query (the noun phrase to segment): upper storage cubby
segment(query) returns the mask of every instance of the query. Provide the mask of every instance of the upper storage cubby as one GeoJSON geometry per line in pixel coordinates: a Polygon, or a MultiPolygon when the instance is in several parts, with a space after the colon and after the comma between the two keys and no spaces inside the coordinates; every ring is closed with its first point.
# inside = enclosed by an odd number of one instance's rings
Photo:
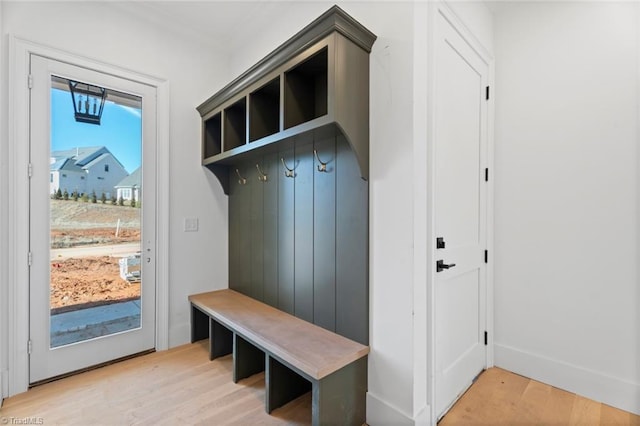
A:
{"type": "Polygon", "coordinates": [[[247,117],[246,98],[243,98],[224,109],[224,129],[223,133],[224,137],[223,142],[223,148],[225,152],[241,146],[246,143],[246,129],[247,117]]]}
{"type": "Polygon", "coordinates": [[[318,18],[198,107],[203,121],[202,150],[203,164],[216,174],[228,195],[228,168],[252,155],[261,155],[270,149],[277,149],[280,142],[332,125],[344,135],[357,158],[361,176],[368,180],[369,168],[369,55],[376,36],[338,7],[334,6],[318,18]]]}
{"type": "Polygon", "coordinates": [[[262,87],[256,90],[250,94],[249,103],[250,105],[249,120],[249,141],[252,142],[267,136],[277,133],[280,129],[279,122],[280,124],[280,79],[279,77],[272,80],[262,87]]]}
{"type": "Polygon", "coordinates": [[[284,73],[284,128],[287,129],[327,114],[328,54],[328,48],[325,47],[308,59],[284,73]]]}

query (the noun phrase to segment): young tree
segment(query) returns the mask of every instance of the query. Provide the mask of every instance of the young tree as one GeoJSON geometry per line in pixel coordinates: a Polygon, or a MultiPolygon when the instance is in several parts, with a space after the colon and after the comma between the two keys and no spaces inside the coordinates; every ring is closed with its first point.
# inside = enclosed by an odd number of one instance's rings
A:
{"type": "Polygon", "coordinates": [[[77,202],[79,197],[79,195],[77,191],[78,190],[74,190],[72,194],[72,196],[73,200],[77,202]]]}
{"type": "Polygon", "coordinates": [[[62,192],[60,188],[58,188],[55,194],[55,199],[59,200],[62,199],[62,192]]]}
{"type": "Polygon", "coordinates": [[[118,205],[120,206],[124,206],[124,200],[122,196],[120,196],[118,200],[118,205]]]}
{"type": "Polygon", "coordinates": [[[111,200],[111,204],[115,206],[115,204],[116,206],[118,201],[115,195],[112,195],[111,200]]]}
{"type": "Polygon", "coordinates": [[[91,198],[91,202],[95,204],[96,202],[97,204],[97,197],[95,191],[92,191],[91,198]]]}
{"type": "Polygon", "coordinates": [[[65,189],[63,193],[63,199],[66,201],[70,200],[69,199],[69,194],[67,190],[65,189]]]}
{"type": "Polygon", "coordinates": [[[130,206],[132,207],[136,207],[136,203],[135,194],[132,194],[132,197],[130,201],[130,206]]]}
{"type": "Polygon", "coordinates": [[[107,200],[106,196],[104,192],[102,192],[101,195],[100,199],[102,204],[105,204],[107,200]]]}

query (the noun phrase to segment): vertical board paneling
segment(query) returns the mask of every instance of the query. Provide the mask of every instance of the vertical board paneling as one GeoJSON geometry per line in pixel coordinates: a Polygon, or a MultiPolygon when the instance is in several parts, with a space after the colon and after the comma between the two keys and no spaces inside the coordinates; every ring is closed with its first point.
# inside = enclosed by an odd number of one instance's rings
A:
{"type": "Polygon", "coordinates": [[[313,285],[314,323],[331,331],[335,331],[335,304],[336,300],[335,283],[336,252],[335,248],[336,238],[336,162],[335,135],[334,128],[322,131],[317,131],[314,146],[320,160],[326,164],[326,173],[318,170],[319,161],[315,157],[313,191],[313,254],[313,285]]]}
{"type": "MultiPolygon", "coordinates": [[[[237,212],[239,232],[238,233],[239,246],[238,250],[239,262],[239,280],[238,291],[244,294],[251,296],[251,219],[251,197],[252,187],[258,182],[250,178],[256,174],[251,173],[251,163],[243,163],[238,168],[241,176],[246,180],[246,184],[238,184],[238,199],[239,203],[237,212]]],[[[235,178],[237,182],[240,179],[236,174],[235,178]]]]}
{"type": "Polygon", "coordinates": [[[257,158],[254,163],[249,164],[253,166],[248,170],[246,178],[251,181],[250,228],[250,254],[251,297],[261,301],[264,301],[263,275],[264,273],[263,269],[264,259],[263,254],[264,250],[263,233],[264,215],[263,211],[264,183],[259,178],[259,174],[256,165],[259,165],[263,170],[262,158],[257,158]]]}
{"type": "Polygon", "coordinates": [[[264,193],[264,224],[263,239],[264,275],[263,279],[264,287],[264,302],[272,306],[278,306],[278,182],[281,168],[278,155],[274,153],[265,156],[263,162],[264,167],[263,171],[267,176],[267,181],[263,183],[264,193]]]}
{"type": "Polygon", "coordinates": [[[239,244],[240,237],[239,230],[239,209],[241,208],[240,189],[234,166],[228,169],[229,177],[229,191],[228,210],[229,234],[228,238],[229,254],[229,289],[239,290],[240,277],[239,276],[240,265],[239,244]]]}
{"type": "Polygon", "coordinates": [[[297,137],[295,151],[296,165],[295,190],[295,226],[294,230],[295,240],[295,315],[310,322],[314,321],[313,310],[313,243],[314,239],[313,226],[313,178],[314,180],[313,133],[297,137]]]}
{"type": "Polygon", "coordinates": [[[336,171],[336,196],[339,201],[336,206],[336,332],[344,336],[366,345],[368,344],[368,183],[360,178],[358,165],[354,154],[351,150],[342,134],[338,133],[336,141],[337,160],[336,171]]]}
{"type": "MultiPolygon", "coordinates": [[[[295,259],[294,244],[294,185],[295,177],[290,178],[285,176],[285,169],[281,162],[278,168],[277,178],[278,180],[278,258],[277,262],[278,266],[278,302],[277,307],[287,313],[294,314],[294,263],[295,259]]],[[[278,154],[282,158],[289,168],[295,167],[294,149],[283,150],[278,154]]]]}

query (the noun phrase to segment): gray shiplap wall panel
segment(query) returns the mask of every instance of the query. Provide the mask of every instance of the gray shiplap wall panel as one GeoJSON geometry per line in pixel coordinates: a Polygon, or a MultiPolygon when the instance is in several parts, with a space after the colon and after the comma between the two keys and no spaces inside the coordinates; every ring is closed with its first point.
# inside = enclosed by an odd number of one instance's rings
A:
{"type": "Polygon", "coordinates": [[[235,289],[239,288],[240,278],[239,274],[241,258],[239,253],[240,243],[239,224],[240,226],[238,209],[242,207],[239,199],[240,195],[240,190],[234,167],[229,169],[229,197],[228,201],[229,227],[228,243],[229,251],[229,287],[235,289]]]}
{"type": "Polygon", "coordinates": [[[267,176],[267,181],[263,184],[264,192],[264,230],[263,234],[264,278],[264,302],[272,306],[278,306],[278,187],[280,166],[278,154],[274,153],[265,156],[263,161],[264,167],[264,172],[267,176]]]}
{"type": "MultiPolygon", "coordinates": [[[[238,197],[237,216],[239,220],[238,226],[239,242],[238,254],[239,258],[239,288],[241,293],[252,296],[251,267],[250,269],[251,249],[251,226],[250,222],[251,216],[251,196],[252,188],[256,183],[250,177],[250,163],[243,163],[238,168],[241,176],[246,179],[246,183],[238,185],[238,197]]],[[[240,178],[236,175],[235,179],[237,182],[240,178]]]]}
{"type": "Polygon", "coordinates": [[[289,145],[284,149],[241,163],[239,169],[247,181],[247,185],[239,185],[234,166],[230,174],[229,219],[229,265],[230,287],[280,309],[364,344],[368,344],[368,184],[360,176],[357,159],[344,137],[334,128],[324,128],[295,141],[295,149],[289,145]],[[318,163],[313,153],[314,146],[322,161],[328,162],[326,174],[317,170],[318,163]],[[259,182],[255,163],[259,161],[268,178],[266,182],[259,182]],[[295,178],[286,177],[281,157],[291,169],[295,167],[295,178]]]}
{"type": "MultiPolygon", "coordinates": [[[[278,174],[278,262],[278,302],[277,307],[287,313],[294,314],[294,264],[295,260],[294,243],[294,186],[295,178],[286,177],[284,166],[280,163],[278,174]]],[[[283,159],[289,168],[295,167],[294,149],[279,152],[279,157],[283,159]]]]}
{"type": "Polygon", "coordinates": [[[314,170],[313,145],[309,143],[313,138],[313,134],[308,134],[297,138],[295,150],[296,174],[294,187],[295,195],[295,225],[294,229],[295,239],[295,315],[310,322],[314,320],[313,305],[313,244],[314,240],[313,225],[313,192],[314,170]]]}
{"type": "MultiPolygon", "coordinates": [[[[249,168],[247,179],[251,181],[250,228],[250,239],[251,237],[249,256],[250,256],[251,288],[251,296],[257,300],[264,301],[264,201],[264,188],[265,182],[258,180],[259,174],[256,166],[249,168]]],[[[264,169],[261,158],[257,158],[255,163],[264,169]]]]}
{"type": "Polygon", "coordinates": [[[340,133],[337,138],[337,187],[336,224],[336,332],[344,336],[368,345],[368,206],[368,183],[360,178],[357,161],[340,133]]]}
{"type": "Polygon", "coordinates": [[[335,311],[336,303],[335,280],[336,252],[335,247],[336,237],[336,148],[334,132],[327,133],[317,132],[314,147],[321,161],[327,163],[325,173],[318,170],[318,159],[314,159],[313,218],[314,223],[313,240],[314,247],[313,278],[314,293],[313,297],[314,309],[314,323],[330,330],[335,331],[335,311]]]}

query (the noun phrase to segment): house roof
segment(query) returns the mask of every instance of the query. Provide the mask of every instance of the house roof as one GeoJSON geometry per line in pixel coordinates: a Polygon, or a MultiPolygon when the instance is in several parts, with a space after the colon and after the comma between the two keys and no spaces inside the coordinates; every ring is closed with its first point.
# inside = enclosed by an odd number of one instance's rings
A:
{"type": "Polygon", "coordinates": [[[141,167],[139,167],[129,175],[120,181],[114,188],[132,188],[134,187],[141,188],[141,178],[142,176],[141,171],[141,167]]]}
{"type": "Polygon", "coordinates": [[[51,152],[51,156],[54,160],[50,167],[51,171],[58,170],[65,165],[66,160],[73,160],[73,162],[69,161],[67,163],[71,163],[75,166],[85,169],[89,168],[96,162],[101,160],[107,155],[111,155],[116,162],[124,169],[124,167],[114,155],[104,146],[96,146],[92,147],[79,147],[74,149],[53,151],[51,152]],[[59,164],[62,162],[61,166],[59,164]]]}

